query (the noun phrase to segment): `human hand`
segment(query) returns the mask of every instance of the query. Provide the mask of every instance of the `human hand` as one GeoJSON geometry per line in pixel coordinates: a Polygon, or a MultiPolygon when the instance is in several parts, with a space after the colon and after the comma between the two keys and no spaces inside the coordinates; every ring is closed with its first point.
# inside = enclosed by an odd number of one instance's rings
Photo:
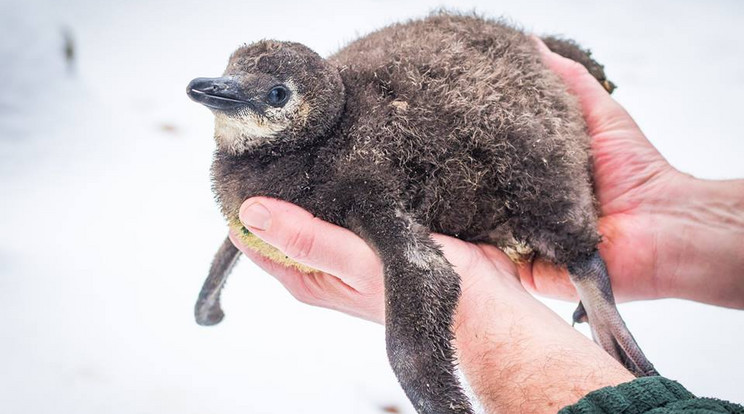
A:
{"type": "MultiPolygon", "coordinates": [[[[599,347],[575,330],[526,291],[518,279],[516,267],[503,252],[490,245],[476,245],[442,235],[433,235],[461,279],[462,292],[454,323],[455,338],[459,364],[482,404],[491,412],[556,412],[559,408],[575,402],[592,390],[632,380],[633,376],[599,347]]],[[[376,255],[363,240],[348,230],[319,220],[303,209],[282,201],[261,197],[246,200],[240,211],[241,221],[253,234],[284,252],[290,258],[320,271],[309,274],[276,263],[259,255],[239,243],[239,239],[231,234],[231,240],[247,256],[275,277],[298,299],[309,304],[330,308],[380,323],[384,322],[383,277],[382,266],[376,255]]]]}
{"type": "Polygon", "coordinates": [[[378,257],[365,242],[349,230],[323,221],[295,205],[279,200],[262,197],[253,197],[242,204],[239,214],[242,224],[255,235],[284,253],[288,258],[318,270],[312,273],[305,273],[295,268],[280,264],[258,253],[242,244],[239,237],[231,229],[229,236],[234,245],[247,257],[278,280],[296,299],[306,304],[329,308],[384,325],[384,309],[382,265],[378,257]]]}
{"type": "MultiPolygon", "coordinates": [[[[581,65],[550,51],[539,39],[535,38],[544,63],[562,78],[570,91],[578,97],[592,138],[595,190],[601,209],[599,229],[604,241],[599,246],[601,254],[607,265],[616,298],[620,300],[652,299],[666,297],[680,297],[725,306],[744,307],[744,274],[740,252],[744,250],[744,214],[744,186],[741,181],[717,182],[698,180],[673,168],[651,144],[630,116],[581,65]]],[[[520,269],[520,274],[526,286],[539,294],[567,299],[578,299],[566,272],[540,259],[520,269]]]]}
{"type": "MultiPolygon", "coordinates": [[[[383,275],[382,264],[373,250],[359,237],[347,229],[322,221],[303,209],[284,201],[262,197],[256,197],[245,201],[240,210],[242,224],[255,235],[280,250],[291,259],[318,270],[312,273],[305,273],[295,268],[282,265],[255,252],[241,243],[239,238],[231,230],[230,239],[248,258],[279,280],[292,295],[303,303],[337,310],[378,323],[384,323],[383,275]]],[[[484,277],[491,278],[492,273],[497,272],[511,275],[505,278],[497,279],[504,283],[499,290],[528,295],[519,282],[518,277],[511,277],[516,271],[514,264],[499,250],[491,246],[470,244],[457,239],[441,235],[433,235],[457,272],[462,275],[462,291],[467,292],[471,283],[484,277]]]]}

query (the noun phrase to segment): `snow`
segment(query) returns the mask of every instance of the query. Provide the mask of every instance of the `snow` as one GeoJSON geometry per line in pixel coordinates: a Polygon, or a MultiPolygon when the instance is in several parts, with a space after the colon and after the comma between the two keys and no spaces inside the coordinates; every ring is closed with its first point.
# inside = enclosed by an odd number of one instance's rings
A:
{"type": "MultiPolygon", "coordinates": [[[[218,75],[235,46],[262,38],[300,41],[327,55],[354,37],[394,21],[422,15],[441,3],[366,0],[358,2],[142,1],[113,2],[33,0],[3,0],[0,4],[0,213],[0,309],[4,319],[0,350],[0,404],[4,412],[119,413],[380,413],[388,405],[413,413],[386,363],[382,327],[297,302],[274,280],[244,259],[237,268],[224,294],[225,322],[214,328],[202,328],[193,323],[192,308],[212,255],[224,236],[225,227],[212,198],[207,175],[213,148],[210,113],[187,99],[184,87],[192,77],[218,75]],[[70,68],[62,52],[65,29],[75,38],[76,60],[70,68]]],[[[619,88],[616,95],[664,155],[677,167],[702,178],[744,178],[744,144],[739,127],[740,96],[744,93],[744,6],[739,2],[581,1],[559,4],[549,1],[457,2],[457,8],[507,16],[538,33],[563,33],[591,47],[619,88]]],[[[621,304],[626,321],[657,369],[701,395],[744,401],[743,312],[676,300],[621,304]]],[[[568,319],[575,305],[545,300],[554,309],[568,319]]]]}

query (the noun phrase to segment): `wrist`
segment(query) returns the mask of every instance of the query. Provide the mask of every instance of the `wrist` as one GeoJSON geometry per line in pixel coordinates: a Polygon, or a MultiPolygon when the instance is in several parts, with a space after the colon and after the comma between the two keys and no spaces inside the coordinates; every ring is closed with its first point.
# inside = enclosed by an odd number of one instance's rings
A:
{"type": "Polygon", "coordinates": [[[475,393],[488,412],[511,412],[556,413],[560,408],[574,403],[593,390],[630,381],[635,377],[590,340],[571,327],[554,313],[523,290],[497,290],[495,286],[481,286],[464,292],[455,318],[455,333],[460,367],[475,393]]]}
{"type": "Polygon", "coordinates": [[[669,259],[673,266],[657,266],[662,273],[657,274],[661,296],[688,299],[721,306],[744,308],[744,180],[703,180],[687,176],[682,178],[667,200],[670,207],[666,213],[670,243],[665,257],[659,257],[659,263],[669,259]]]}

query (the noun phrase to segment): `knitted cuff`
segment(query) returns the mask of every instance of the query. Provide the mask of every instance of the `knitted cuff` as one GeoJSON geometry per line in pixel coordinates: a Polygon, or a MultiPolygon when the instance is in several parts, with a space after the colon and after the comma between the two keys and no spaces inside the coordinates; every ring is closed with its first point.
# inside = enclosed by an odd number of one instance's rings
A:
{"type": "Polygon", "coordinates": [[[719,400],[707,398],[697,398],[677,382],[661,377],[644,377],[613,387],[606,387],[590,393],[577,403],[562,409],[558,414],[587,414],[614,413],[633,414],[710,413],[744,413],[744,408],[738,405],[719,400]]]}

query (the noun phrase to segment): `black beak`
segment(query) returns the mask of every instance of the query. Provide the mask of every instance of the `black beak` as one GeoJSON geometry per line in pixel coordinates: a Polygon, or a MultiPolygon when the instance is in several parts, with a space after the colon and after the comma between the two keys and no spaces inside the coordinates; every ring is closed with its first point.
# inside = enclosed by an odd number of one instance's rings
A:
{"type": "Polygon", "coordinates": [[[233,77],[222,77],[220,78],[197,78],[191,81],[187,87],[187,94],[191,99],[212,109],[225,111],[239,108],[245,106],[253,106],[244,95],[238,82],[233,77]]]}

